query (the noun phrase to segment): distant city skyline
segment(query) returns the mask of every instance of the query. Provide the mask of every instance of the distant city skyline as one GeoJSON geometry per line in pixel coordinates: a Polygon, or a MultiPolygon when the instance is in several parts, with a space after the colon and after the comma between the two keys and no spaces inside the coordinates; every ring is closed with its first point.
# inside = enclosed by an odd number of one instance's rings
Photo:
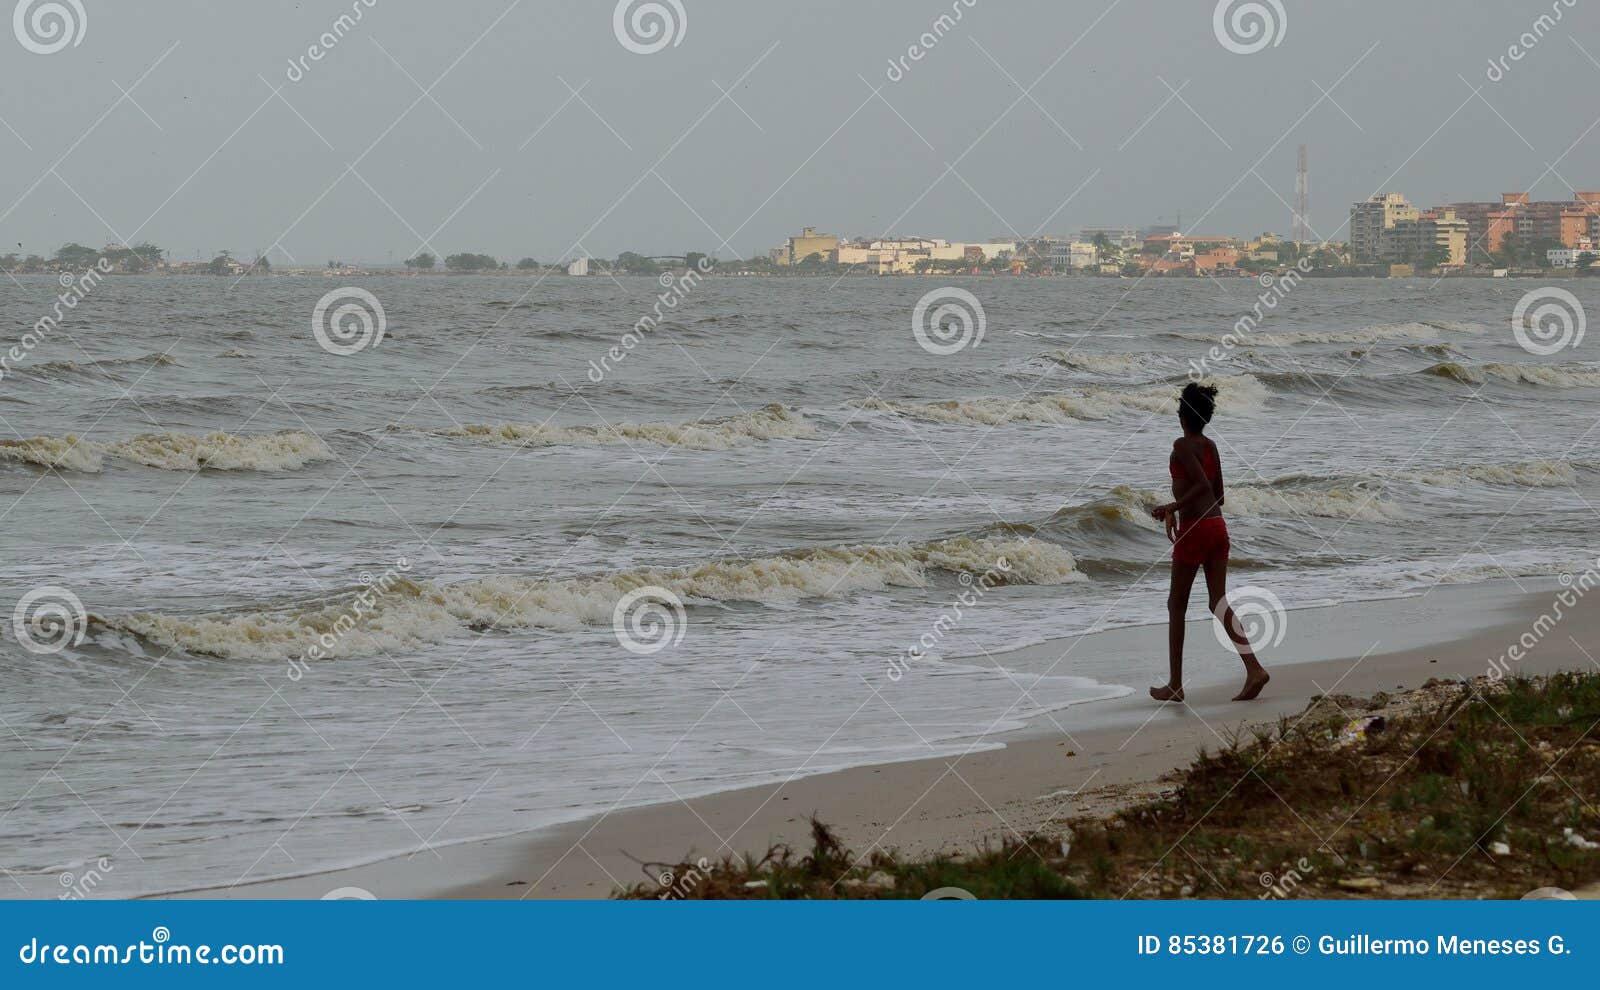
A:
{"type": "MultiPolygon", "coordinates": [[[[1498,202],[1547,208],[1569,203],[1578,209],[1566,211],[1578,222],[1572,230],[1557,227],[1537,231],[1541,237],[1566,243],[1600,237],[1600,192],[1578,188],[1568,196],[1546,201],[1532,201],[1531,194],[1522,191],[1500,192],[1491,199],[1468,200],[1422,208],[1422,214],[1466,206],[1476,208],[1471,219],[1472,232],[1465,242],[1486,255],[1497,251],[1505,235],[1516,231],[1510,214],[1495,214],[1498,202]],[[1491,216],[1500,216],[1500,223],[1490,223],[1491,216]]],[[[1272,229],[1250,232],[1220,230],[1192,231],[1184,227],[1180,213],[1169,224],[1164,216],[1143,224],[1086,224],[1074,230],[1045,231],[1017,239],[1001,234],[969,239],[965,243],[981,243],[993,248],[1003,242],[1092,240],[1097,235],[1110,234],[1113,241],[1162,233],[1186,234],[1190,240],[1204,240],[1210,235],[1243,240],[1251,237],[1269,235],[1295,242],[1299,239],[1272,229]]],[[[1350,206],[1352,223],[1343,228],[1343,237],[1328,243],[1355,243],[1360,254],[1363,239],[1371,240],[1366,253],[1376,257],[1378,233],[1370,229],[1363,231],[1354,221],[1368,206],[1381,205],[1378,229],[1394,225],[1393,203],[1411,211],[1412,220],[1420,209],[1413,208],[1407,191],[1386,189],[1350,206]]],[[[807,252],[795,243],[813,237],[833,243],[907,239],[930,239],[962,244],[956,237],[911,230],[864,233],[836,233],[809,226],[784,239],[794,261],[807,252]]],[[[578,252],[562,258],[534,258],[530,255],[493,256],[509,266],[519,261],[536,260],[543,266],[561,264],[577,259],[608,260],[622,254],[635,253],[650,257],[704,253],[717,258],[715,252],[702,252],[692,247],[683,252],[636,250],[638,246],[622,248],[615,256],[578,252]]],[[[167,251],[168,262],[206,261],[225,253],[239,261],[263,257],[259,251],[242,252],[226,249],[216,252],[197,251],[189,259],[167,251]]],[[[410,256],[402,258],[390,250],[384,259],[329,259],[354,266],[383,267],[409,267],[410,256]]],[[[49,259],[51,251],[23,250],[21,244],[16,252],[0,252],[0,256],[39,255],[49,259]]],[[[727,256],[724,260],[748,260],[770,255],[778,248],[769,248],[751,255],[727,256]]],[[[69,237],[56,245],[57,250],[77,244],[87,247],[97,246],[69,237]]],[[[101,246],[129,248],[136,246],[109,242],[101,246]]],[[[315,261],[308,261],[297,267],[323,267],[315,261]]],[[[442,268],[447,256],[433,255],[442,268]]],[[[1422,196],[1418,202],[1434,202],[1422,196]]],[[[424,249],[418,256],[432,254],[424,249]]]]}
{"type": "Polygon", "coordinates": [[[1316,240],[1347,241],[1350,204],[1390,190],[1430,203],[1488,200],[1510,190],[1553,201],[1600,182],[1600,132],[1579,97],[1600,80],[1600,13],[1578,5],[1552,20],[1545,2],[1442,17],[1443,5],[1415,0],[1385,5],[1382,21],[1307,3],[1284,3],[1285,19],[1260,38],[1228,37],[1214,18],[1228,3],[1113,0],[1080,4],[935,0],[880,8],[823,0],[802,20],[765,5],[683,0],[685,19],[657,39],[626,33],[627,4],[473,0],[450,6],[423,0],[332,0],[281,10],[167,0],[139,6],[84,0],[85,24],[61,40],[0,38],[0,141],[9,166],[0,177],[0,237],[9,251],[47,255],[63,243],[157,242],[179,260],[263,252],[277,265],[396,264],[416,253],[486,252],[504,260],[618,256],[624,250],[753,258],[805,226],[856,237],[914,234],[976,240],[1168,223],[1202,234],[1292,233],[1298,146],[1309,146],[1308,230],[1316,240]]]}

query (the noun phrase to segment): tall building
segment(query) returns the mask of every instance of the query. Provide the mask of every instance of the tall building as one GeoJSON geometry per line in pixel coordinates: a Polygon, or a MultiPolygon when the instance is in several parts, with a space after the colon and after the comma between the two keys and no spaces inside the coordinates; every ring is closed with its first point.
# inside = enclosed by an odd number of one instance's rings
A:
{"type": "Polygon", "coordinates": [[[1415,219],[1401,219],[1380,233],[1378,258],[1385,261],[1444,267],[1456,267],[1466,264],[1470,226],[1449,207],[1421,212],[1415,219]]]}
{"type": "Polygon", "coordinates": [[[1306,144],[1301,144],[1298,150],[1296,183],[1295,190],[1295,203],[1292,220],[1292,237],[1294,241],[1304,243],[1312,240],[1313,236],[1309,220],[1308,150],[1306,144]]]}
{"type": "Polygon", "coordinates": [[[772,251],[773,260],[780,266],[798,265],[813,254],[818,255],[825,261],[832,261],[832,254],[840,247],[840,238],[833,235],[817,235],[815,228],[805,227],[799,236],[788,238],[786,245],[772,251]]]}
{"type": "Polygon", "coordinates": [[[1382,241],[1384,232],[1392,229],[1397,222],[1417,220],[1421,212],[1398,193],[1377,194],[1351,208],[1349,228],[1351,250],[1356,260],[1370,262],[1380,260],[1382,256],[1382,241]]]}
{"type": "Polygon", "coordinates": [[[1475,263],[1489,263],[1503,250],[1506,238],[1513,235],[1522,243],[1548,242],[1567,248],[1575,247],[1583,238],[1593,239],[1600,234],[1600,192],[1577,192],[1571,201],[1532,201],[1528,192],[1502,193],[1499,202],[1473,202],[1449,204],[1468,224],[1468,258],[1475,263]]]}

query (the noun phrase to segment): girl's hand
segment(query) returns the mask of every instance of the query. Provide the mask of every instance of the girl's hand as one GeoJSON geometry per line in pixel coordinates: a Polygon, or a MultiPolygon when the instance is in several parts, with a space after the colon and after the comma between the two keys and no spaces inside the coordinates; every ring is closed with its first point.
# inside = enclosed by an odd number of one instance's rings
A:
{"type": "Polygon", "coordinates": [[[1172,507],[1169,503],[1153,507],[1150,512],[1153,517],[1158,520],[1164,520],[1170,512],[1172,507]]]}
{"type": "Polygon", "coordinates": [[[1175,512],[1168,511],[1163,515],[1164,531],[1169,543],[1175,543],[1178,523],[1178,518],[1175,512]]]}

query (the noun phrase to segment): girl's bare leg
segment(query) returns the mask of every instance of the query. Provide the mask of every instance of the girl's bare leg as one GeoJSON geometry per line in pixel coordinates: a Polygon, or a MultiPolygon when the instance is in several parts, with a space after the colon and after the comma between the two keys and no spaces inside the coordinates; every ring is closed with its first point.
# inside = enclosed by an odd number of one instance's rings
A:
{"type": "Polygon", "coordinates": [[[1151,697],[1159,701],[1182,701],[1184,696],[1182,685],[1182,672],[1186,614],[1193,584],[1200,567],[1196,565],[1174,561],[1172,567],[1172,583],[1169,598],[1169,681],[1165,686],[1150,689],[1151,697]]]}
{"type": "Polygon", "coordinates": [[[1246,681],[1240,692],[1233,700],[1238,701],[1254,700],[1270,680],[1270,676],[1258,661],[1231,608],[1226,605],[1226,581],[1227,561],[1222,558],[1205,563],[1205,571],[1211,611],[1222,622],[1237,650],[1246,670],[1246,681]],[[1222,612],[1218,612],[1218,604],[1222,604],[1222,612]]]}

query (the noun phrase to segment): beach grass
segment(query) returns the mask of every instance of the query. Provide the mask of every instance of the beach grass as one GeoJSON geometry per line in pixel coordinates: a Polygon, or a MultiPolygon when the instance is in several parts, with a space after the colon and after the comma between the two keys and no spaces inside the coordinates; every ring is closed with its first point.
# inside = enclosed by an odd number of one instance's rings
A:
{"type": "Polygon", "coordinates": [[[1225,738],[1224,744],[1171,775],[1161,795],[1104,817],[1055,820],[1024,838],[1003,838],[963,854],[914,857],[878,847],[855,854],[822,822],[813,821],[809,853],[775,845],[764,853],[674,864],[646,864],[649,881],[616,894],[637,899],[921,898],[926,896],[996,898],[1518,898],[1538,888],[1576,889],[1600,879],[1600,673],[1563,673],[1535,678],[1435,681],[1403,696],[1319,697],[1301,714],[1225,738]]]}

